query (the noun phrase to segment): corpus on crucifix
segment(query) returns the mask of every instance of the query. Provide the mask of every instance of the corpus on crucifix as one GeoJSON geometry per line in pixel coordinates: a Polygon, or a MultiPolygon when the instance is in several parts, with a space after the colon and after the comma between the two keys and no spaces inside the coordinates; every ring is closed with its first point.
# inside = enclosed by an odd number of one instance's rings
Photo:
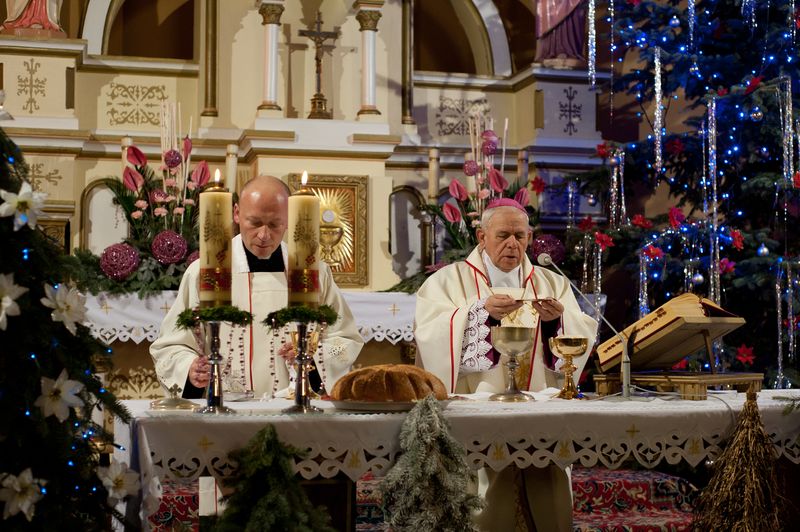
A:
{"type": "Polygon", "coordinates": [[[323,48],[323,44],[327,39],[335,40],[339,35],[338,31],[321,31],[322,23],[321,12],[318,11],[314,30],[299,30],[298,34],[303,37],[307,37],[315,43],[316,91],[311,100],[312,109],[307,118],[332,119],[332,113],[327,108],[327,101],[321,90],[321,79],[323,48]]]}

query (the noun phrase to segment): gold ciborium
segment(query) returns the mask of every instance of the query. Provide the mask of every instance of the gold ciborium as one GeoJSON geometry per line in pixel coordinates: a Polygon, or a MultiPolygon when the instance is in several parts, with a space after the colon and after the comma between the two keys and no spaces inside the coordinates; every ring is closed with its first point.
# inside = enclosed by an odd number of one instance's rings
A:
{"type": "Polygon", "coordinates": [[[322,248],[321,257],[322,260],[332,267],[340,265],[340,262],[333,255],[333,249],[342,239],[344,231],[342,227],[333,225],[320,225],[319,231],[320,237],[320,243],[322,248]]]}
{"type": "Polygon", "coordinates": [[[577,368],[573,363],[573,357],[584,354],[588,346],[588,339],[584,337],[572,336],[560,336],[549,339],[549,346],[554,355],[565,361],[562,367],[564,374],[564,384],[561,391],[554,397],[564,399],[585,399],[584,395],[578,390],[574,383],[573,374],[577,368]]]}
{"type": "Polygon", "coordinates": [[[519,363],[518,357],[523,354],[530,353],[534,340],[534,329],[529,327],[508,327],[496,326],[491,328],[491,338],[494,349],[507,357],[504,363],[507,369],[506,390],[501,393],[497,393],[490,396],[489,400],[507,402],[521,402],[533,400],[533,397],[520,391],[517,385],[516,374],[519,363]]]}

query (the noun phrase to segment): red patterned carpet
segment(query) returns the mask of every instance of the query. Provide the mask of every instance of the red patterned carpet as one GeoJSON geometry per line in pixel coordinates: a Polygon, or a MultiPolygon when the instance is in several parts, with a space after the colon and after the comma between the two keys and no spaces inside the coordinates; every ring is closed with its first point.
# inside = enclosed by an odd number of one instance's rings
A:
{"type": "MultiPolygon", "coordinates": [[[[575,532],[650,532],[665,531],[674,532],[691,530],[692,508],[698,490],[684,479],[656,471],[642,470],[619,470],[613,471],[602,468],[575,468],[572,473],[574,498],[573,514],[575,532]]],[[[172,483],[163,483],[164,497],[158,511],[149,518],[153,530],[165,531],[184,530],[198,530],[198,497],[195,490],[172,483]]],[[[384,520],[378,488],[381,481],[367,474],[357,484],[356,530],[360,532],[389,530],[384,520]]]]}

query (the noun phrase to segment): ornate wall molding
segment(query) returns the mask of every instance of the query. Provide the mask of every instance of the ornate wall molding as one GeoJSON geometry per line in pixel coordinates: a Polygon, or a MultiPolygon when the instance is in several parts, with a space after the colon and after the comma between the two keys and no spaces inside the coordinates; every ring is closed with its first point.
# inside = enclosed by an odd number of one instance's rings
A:
{"type": "Polygon", "coordinates": [[[109,124],[113,126],[118,125],[149,125],[160,127],[160,104],[169,98],[165,85],[151,85],[127,84],[111,82],[105,95],[107,99],[106,104],[108,108],[106,113],[109,119],[109,124]]]}

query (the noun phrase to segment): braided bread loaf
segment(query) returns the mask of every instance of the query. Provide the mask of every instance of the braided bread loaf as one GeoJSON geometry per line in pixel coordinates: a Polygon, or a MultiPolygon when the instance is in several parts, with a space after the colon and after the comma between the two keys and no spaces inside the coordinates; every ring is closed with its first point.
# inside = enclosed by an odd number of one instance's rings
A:
{"type": "Polygon", "coordinates": [[[392,401],[401,402],[407,402],[423,399],[432,393],[439,400],[447,399],[447,392],[441,380],[430,372],[414,366],[405,364],[385,364],[365,367],[352,371],[338,380],[333,389],[331,396],[334,400],[348,400],[378,402],[392,401]]]}

